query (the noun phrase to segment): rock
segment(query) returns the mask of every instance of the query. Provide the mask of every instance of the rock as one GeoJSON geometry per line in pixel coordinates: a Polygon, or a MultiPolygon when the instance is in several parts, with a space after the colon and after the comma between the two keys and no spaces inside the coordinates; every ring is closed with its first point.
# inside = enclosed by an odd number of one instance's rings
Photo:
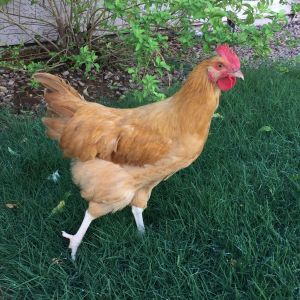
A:
{"type": "Polygon", "coordinates": [[[9,80],[7,84],[10,86],[13,86],[15,82],[12,78],[11,80],[9,80]]]}
{"type": "Polygon", "coordinates": [[[86,86],[85,85],[82,81],[78,81],[78,84],[82,87],[86,86]]]}
{"type": "Polygon", "coordinates": [[[68,76],[70,74],[69,71],[65,71],[63,72],[62,73],[63,76],[68,76]]]}
{"type": "Polygon", "coordinates": [[[113,73],[109,72],[108,71],[104,77],[104,79],[108,79],[112,77],[113,75],[113,73]]]}
{"type": "Polygon", "coordinates": [[[0,86],[0,92],[4,94],[8,92],[8,89],[5,87],[4,86],[0,86]]]}
{"type": "Polygon", "coordinates": [[[0,92],[0,100],[3,96],[4,98],[5,93],[4,92],[0,92]]]}
{"type": "Polygon", "coordinates": [[[11,101],[12,97],[11,95],[7,95],[9,96],[4,96],[3,98],[3,102],[8,103],[11,101]]]}

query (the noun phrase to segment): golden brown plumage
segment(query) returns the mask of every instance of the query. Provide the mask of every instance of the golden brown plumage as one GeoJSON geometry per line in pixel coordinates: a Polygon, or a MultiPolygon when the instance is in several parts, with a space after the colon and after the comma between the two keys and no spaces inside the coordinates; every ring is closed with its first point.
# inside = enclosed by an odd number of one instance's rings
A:
{"type": "MultiPolygon", "coordinates": [[[[45,73],[37,73],[33,77],[46,87],[45,98],[52,116],[43,119],[49,137],[58,141],[65,156],[72,158],[72,173],[74,182],[79,185],[82,197],[89,202],[88,212],[92,219],[121,209],[128,205],[144,209],[147,205],[152,190],[158,183],[179,170],[188,166],[200,155],[208,135],[211,119],[219,103],[220,90],[218,81],[222,73],[218,68],[220,63],[227,65],[226,57],[222,55],[206,60],[201,63],[193,70],[183,86],[176,94],[166,100],[132,109],[121,109],[109,108],[99,104],[85,101],[77,92],[58,77],[45,73]],[[211,69],[218,63],[217,69],[211,69]]],[[[75,236],[65,234],[70,240],[73,259],[83,235],[76,247],[72,245],[72,239],[79,235],[79,231],[75,236]]],[[[230,70],[231,75],[239,70],[230,70]]]]}

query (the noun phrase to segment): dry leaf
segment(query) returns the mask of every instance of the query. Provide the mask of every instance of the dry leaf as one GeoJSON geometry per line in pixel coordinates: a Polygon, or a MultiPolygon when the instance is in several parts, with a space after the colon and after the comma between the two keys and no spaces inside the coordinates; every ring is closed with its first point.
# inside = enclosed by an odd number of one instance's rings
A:
{"type": "Polygon", "coordinates": [[[57,257],[53,258],[52,257],[52,262],[55,264],[61,264],[62,262],[63,261],[59,258],[55,258],[57,257]]]}
{"type": "Polygon", "coordinates": [[[87,96],[88,97],[89,97],[88,88],[87,86],[83,91],[83,95],[87,96]]]}
{"type": "Polygon", "coordinates": [[[237,260],[236,260],[232,258],[231,258],[229,263],[231,263],[229,264],[233,267],[235,267],[237,263],[237,260]]]}
{"type": "Polygon", "coordinates": [[[14,203],[6,203],[5,206],[10,209],[13,209],[18,207],[18,205],[14,203]]]}

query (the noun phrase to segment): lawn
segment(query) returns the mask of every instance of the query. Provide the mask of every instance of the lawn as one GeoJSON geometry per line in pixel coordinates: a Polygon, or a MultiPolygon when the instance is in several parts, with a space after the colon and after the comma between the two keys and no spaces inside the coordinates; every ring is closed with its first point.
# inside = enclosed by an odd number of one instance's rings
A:
{"type": "Polygon", "coordinates": [[[245,82],[239,82],[233,90],[223,94],[218,117],[214,118],[208,141],[200,158],[188,168],[181,171],[155,189],[144,216],[147,231],[144,237],[139,236],[129,208],[97,220],[91,225],[78,252],[76,263],[72,262],[67,248],[68,242],[61,235],[62,229],[72,233],[78,230],[87,204],[81,199],[78,189],[72,184],[69,169],[69,161],[63,159],[56,144],[45,137],[40,119],[29,116],[16,117],[7,112],[0,113],[0,138],[1,142],[0,161],[0,299],[300,299],[300,173],[300,70],[292,67],[288,73],[279,73],[275,69],[262,67],[258,70],[245,71],[245,82]],[[57,170],[61,176],[57,183],[46,178],[57,170]],[[52,211],[64,199],[66,207],[52,211]]]}

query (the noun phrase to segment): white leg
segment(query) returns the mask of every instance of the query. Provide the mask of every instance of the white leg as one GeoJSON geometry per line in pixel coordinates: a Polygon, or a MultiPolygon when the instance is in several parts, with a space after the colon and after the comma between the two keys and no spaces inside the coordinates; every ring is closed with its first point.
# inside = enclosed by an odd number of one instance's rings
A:
{"type": "Polygon", "coordinates": [[[73,261],[75,261],[76,253],[79,246],[88,228],[91,223],[95,218],[91,216],[89,212],[87,211],[86,210],[84,218],[80,227],[75,235],[72,235],[67,233],[63,231],[62,232],[63,237],[67,238],[70,240],[69,247],[71,250],[71,256],[73,261]]]}
{"type": "Polygon", "coordinates": [[[145,231],[145,229],[143,220],[142,211],[143,213],[143,208],[138,207],[134,206],[132,206],[132,212],[134,216],[135,221],[138,229],[140,233],[144,233],[145,231]]]}

